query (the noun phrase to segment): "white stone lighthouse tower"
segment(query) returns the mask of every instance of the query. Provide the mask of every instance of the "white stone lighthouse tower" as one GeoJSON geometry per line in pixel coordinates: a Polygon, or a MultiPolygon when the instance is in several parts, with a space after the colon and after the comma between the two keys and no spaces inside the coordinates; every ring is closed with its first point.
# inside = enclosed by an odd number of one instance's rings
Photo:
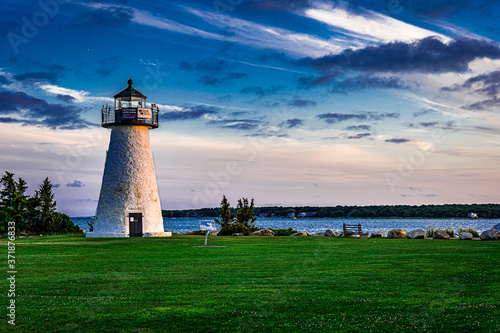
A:
{"type": "Polygon", "coordinates": [[[102,107],[102,126],[111,129],[111,136],[106,158],[101,190],[96,213],[94,231],[87,233],[87,237],[162,237],[171,236],[171,232],[164,232],[163,222],[149,135],[149,129],[158,128],[158,109],[154,103],[148,108],[146,104],[146,96],[132,87],[133,81],[129,79],[127,88],[114,95],[114,107],[102,107]]]}

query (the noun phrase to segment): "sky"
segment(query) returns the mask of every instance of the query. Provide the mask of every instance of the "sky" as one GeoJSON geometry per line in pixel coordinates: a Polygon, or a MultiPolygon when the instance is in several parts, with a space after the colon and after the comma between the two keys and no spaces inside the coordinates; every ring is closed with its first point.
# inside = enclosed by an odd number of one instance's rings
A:
{"type": "Polygon", "coordinates": [[[100,2],[57,0],[25,1],[3,0],[0,4],[0,172],[9,171],[27,181],[31,195],[46,176],[53,182],[58,210],[73,216],[93,216],[96,211],[110,130],[100,127],[100,107],[113,101],[111,96],[125,88],[130,75],[135,87],[160,107],[160,127],[150,131],[162,209],[186,209],[218,206],[224,193],[234,205],[239,197],[254,198],[256,206],[407,205],[500,202],[499,140],[500,126],[500,4],[495,1],[403,1],[214,0],[154,1],[117,0],[100,2]]]}

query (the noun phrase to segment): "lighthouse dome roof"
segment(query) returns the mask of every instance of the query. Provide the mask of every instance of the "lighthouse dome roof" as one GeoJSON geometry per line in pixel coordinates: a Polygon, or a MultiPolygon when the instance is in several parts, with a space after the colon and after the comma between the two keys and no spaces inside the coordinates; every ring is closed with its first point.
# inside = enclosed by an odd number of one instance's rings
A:
{"type": "Polygon", "coordinates": [[[131,96],[138,97],[146,98],[146,96],[137,90],[132,86],[133,82],[133,81],[130,77],[127,82],[128,83],[128,87],[119,92],[112,97],[116,98],[131,97],[131,96]]]}

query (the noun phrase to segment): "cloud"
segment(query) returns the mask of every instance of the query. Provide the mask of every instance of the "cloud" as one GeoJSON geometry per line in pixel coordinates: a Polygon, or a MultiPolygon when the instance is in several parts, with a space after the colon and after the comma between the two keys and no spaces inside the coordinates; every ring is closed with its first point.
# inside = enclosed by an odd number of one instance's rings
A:
{"type": "Polygon", "coordinates": [[[371,136],[371,134],[369,133],[359,133],[361,134],[357,134],[352,136],[348,136],[345,138],[350,139],[360,139],[371,136]]]}
{"type": "Polygon", "coordinates": [[[17,116],[11,119],[5,118],[1,122],[15,122],[27,125],[38,125],[48,127],[53,129],[57,128],[62,129],[74,129],[87,128],[95,125],[83,119],[81,115],[84,111],[84,109],[73,106],[58,104],[47,103],[45,100],[39,99],[22,92],[2,91],[0,94],[0,113],[9,114],[14,114],[17,116]]]}
{"type": "Polygon", "coordinates": [[[412,113],[414,117],[417,117],[425,115],[432,114],[436,112],[437,112],[437,111],[430,109],[423,109],[423,110],[416,112],[414,112],[412,113]]]}
{"type": "Polygon", "coordinates": [[[307,8],[309,5],[309,0],[261,0],[257,1],[253,1],[249,3],[251,9],[253,8],[264,11],[274,11],[291,10],[295,10],[307,8]]]}
{"type": "Polygon", "coordinates": [[[440,124],[437,122],[420,122],[419,125],[423,127],[435,127],[440,124]]]}
{"type": "Polygon", "coordinates": [[[119,27],[124,25],[130,23],[134,16],[134,9],[126,7],[114,6],[103,6],[95,10],[89,11],[80,15],[80,25],[85,27],[94,26],[102,26],[119,27]]]}
{"type": "Polygon", "coordinates": [[[369,125],[361,125],[355,126],[357,125],[353,125],[345,128],[345,130],[358,131],[369,131],[371,130],[371,126],[369,125]]]}
{"type": "Polygon", "coordinates": [[[240,92],[243,94],[249,94],[256,95],[262,97],[264,97],[270,95],[275,94],[284,90],[286,87],[282,85],[278,85],[280,86],[273,86],[269,88],[265,88],[257,86],[251,86],[243,88],[240,92]]]}
{"type": "Polygon", "coordinates": [[[0,74],[0,85],[8,84],[12,82],[11,81],[8,77],[5,76],[0,74]]]}
{"type": "Polygon", "coordinates": [[[46,81],[52,83],[56,83],[59,77],[60,73],[56,72],[26,72],[26,73],[15,75],[14,78],[15,80],[23,82],[33,82],[46,81]]]}
{"type": "Polygon", "coordinates": [[[491,108],[496,108],[500,107],[500,99],[496,98],[492,98],[494,99],[489,99],[478,102],[468,105],[462,107],[463,109],[470,110],[483,110],[491,108]]]}
{"type": "Polygon", "coordinates": [[[67,182],[66,187],[73,187],[78,188],[85,187],[85,184],[82,182],[78,180],[74,180],[72,183],[68,183],[67,182]]]}
{"type": "Polygon", "coordinates": [[[296,107],[300,108],[307,107],[316,106],[317,104],[315,101],[303,99],[295,99],[293,100],[288,102],[288,106],[292,107],[296,107]]]}
{"type": "Polygon", "coordinates": [[[301,61],[326,74],[338,69],[373,72],[409,73],[414,72],[435,74],[444,73],[463,73],[469,70],[469,62],[481,58],[500,59],[500,47],[495,43],[483,40],[458,38],[446,44],[436,37],[428,37],[411,43],[393,42],[377,46],[370,46],[356,50],[349,49],[335,55],[329,55],[314,59],[306,58],[301,61]]]}
{"type": "MultiPolygon", "coordinates": [[[[342,81],[333,83],[333,86],[331,90],[332,93],[346,93],[352,91],[357,91],[365,89],[405,89],[410,88],[402,80],[395,76],[389,77],[385,77],[369,76],[362,75],[355,77],[346,79],[342,81]]],[[[324,80],[325,84],[329,81],[324,80]]]]}
{"type": "Polygon", "coordinates": [[[52,187],[55,188],[59,188],[61,186],[58,182],[57,184],[53,184],[52,187]]]}
{"type": "Polygon", "coordinates": [[[289,119],[279,124],[280,127],[293,128],[297,127],[302,126],[304,125],[304,121],[301,119],[293,118],[295,119],[289,119]]]}
{"type": "Polygon", "coordinates": [[[226,73],[222,74],[218,74],[206,75],[203,76],[199,79],[202,84],[212,86],[219,86],[228,82],[231,81],[242,78],[248,77],[248,74],[244,73],[226,73]]]}
{"type": "Polygon", "coordinates": [[[342,5],[329,5],[325,3],[314,3],[314,8],[310,8],[304,11],[305,16],[330,25],[335,32],[344,34],[356,39],[362,39],[374,42],[410,41],[438,35],[438,33],[421,28],[373,11],[361,8],[355,5],[351,5],[349,9],[342,5]]]}
{"type": "Polygon", "coordinates": [[[245,119],[226,119],[228,120],[223,120],[212,123],[217,123],[219,127],[223,128],[240,130],[245,131],[254,130],[258,129],[261,122],[257,120],[245,119]]]}
{"type": "Polygon", "coordinates": [[[204,117],[208,115],[213,115],[217,114],[221,109],[216,107],[211,106],[200,105],[192,107],[183,107],[182,111],[178,111],[162,112],[160,115],[160,120],[167,121],[181,121],[198,119],[204,117]]]}
{"type": "Polygon", "coordinates": [[[411,142],[412,140],[404,138],[393,138],[391,139],[386,139],[385,142],[390,143],[400,144],[403,143],[411,142]]]}
{"type": "Polygon", "coordinates": [[[184,61],[181,62],[178,67],[181,70],[189,71],[208,72],[215,72],[219,73],[222,72],[226,72],[234,68],[234,64],[222,59],[216,58],[214,59],[205,59],[200,61],[195,64],[192,64],[188,62],[184,61]]]}
{"type": "Polygon", "coordinates": [[[468,105],[462,107],[463,109],[472,110],[482,110],[490,108],[495,108],[500,106],[500,101],[498,98],[500,91],[500,70],[491,72],[472,77],[461,84],[456,84],[450,87],[445,87],[441,88],[441,91],[454,92],[461,92],[465,91],[487,96],[488,98],[484,100],[468,105]]]}
{"type": "Polygon", "coordinates": [[[342,121],[353,120],[367,120],[368,116],[365,114],[354,114],[332,113],[326,113],[324,114],[320,114],[316,116],[319,119],[323,120],[327,123],[330,124],[334,124],[342,121]]]}
{"type": "Polygon", "coordinates": [[[391,118],[395,119],[399,118],[400,114],[398,113],[386,113],[380,114],[372,112],[368,112],[364,113],[354,114],[334,113],[330,113],[320,114],[315,117],[322,120],[329,124],[333,124],[344,121],[351,120],[355,120],[359,121],[364,120],[379,121],[384,120],[387,118],[391,118]]]}
{"type": "Polygon", "coordinates": [[[204,73],[209,73],[200,77],[199,80],[202,84],[210,86],[219,86],[230,81],[242,78],[248,77],[248,74],[244,73],[231,72],[231,69],[235,67],[232,63],[228,62],[228,61],[216,58],[209,60],[205,59],[195,64],[193,64],[183,61],[178,66],[180,70],[204,73]]]}
{"type": "Polygon", "coordinates": [[[56,98],[62,101],[70,103],[74,103],[77,102],[77,99],[72,96],[63,94],[60,94],[56,95],[56,98]]]}

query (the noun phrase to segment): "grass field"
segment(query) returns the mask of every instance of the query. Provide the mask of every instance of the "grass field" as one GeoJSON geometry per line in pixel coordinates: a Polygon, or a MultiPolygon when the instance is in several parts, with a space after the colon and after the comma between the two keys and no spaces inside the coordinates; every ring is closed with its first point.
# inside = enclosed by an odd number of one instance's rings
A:
{"type": "MultiPolygon", "coordinates": [[[[194,245],[203,245],[204,236],[181,236],[166,238],[88,239],[82,236],[58,236],[16,239],[16,327],[7,324],[6,312],[8,284],[4,278],[1,285],[3,318],[0,324],[0,331],[13,330],[20,332],[297,332],[500,332],[500,242],[444,240],[354,239],[317,237],[210,237],[209,244],[227,247],[199,248],[194,245]]],[[[3,259],[1,268],[7,273],[7,260],[3,259]]],[[[6,239],[1,244],[6,257],[6,239]]]]}

